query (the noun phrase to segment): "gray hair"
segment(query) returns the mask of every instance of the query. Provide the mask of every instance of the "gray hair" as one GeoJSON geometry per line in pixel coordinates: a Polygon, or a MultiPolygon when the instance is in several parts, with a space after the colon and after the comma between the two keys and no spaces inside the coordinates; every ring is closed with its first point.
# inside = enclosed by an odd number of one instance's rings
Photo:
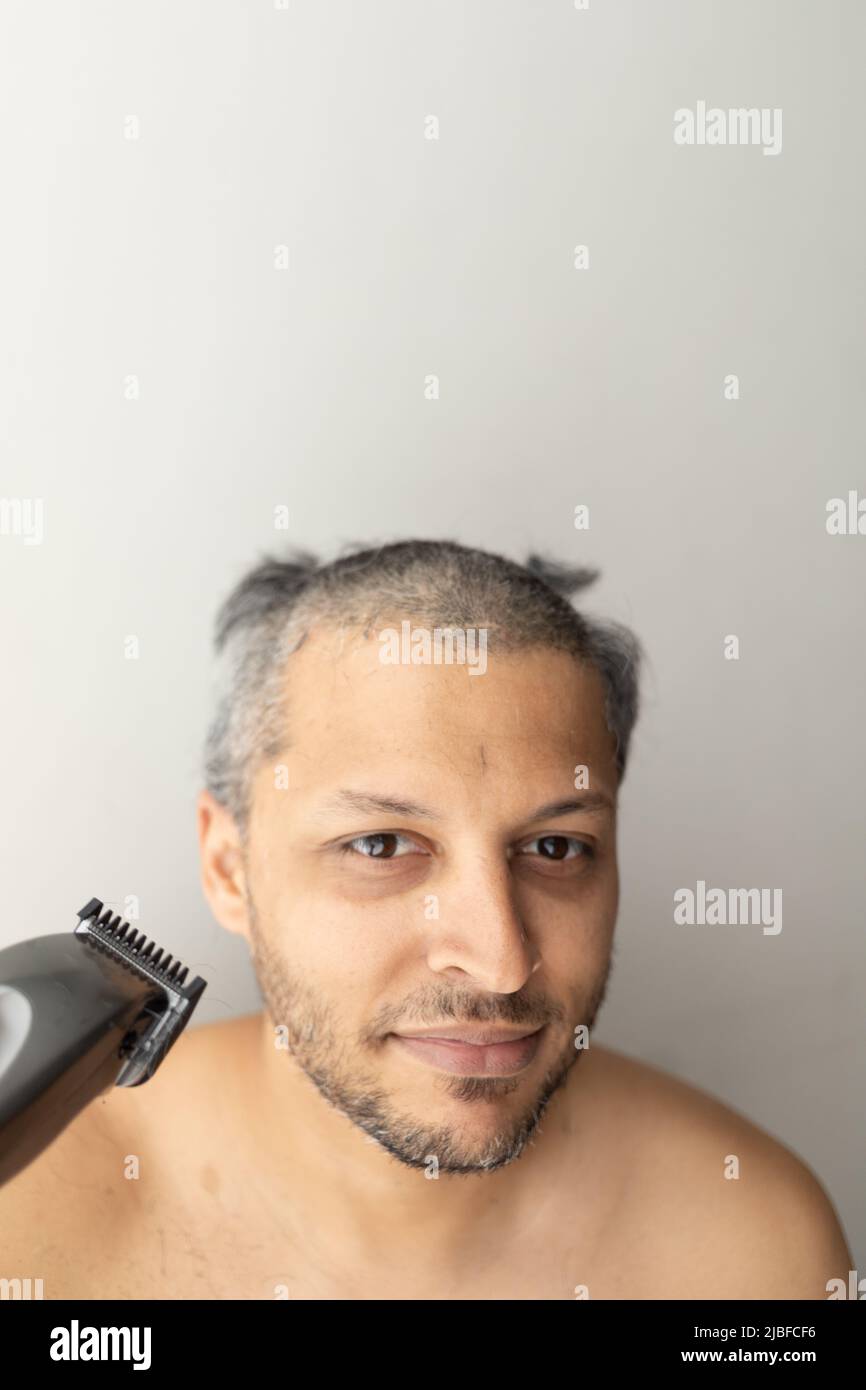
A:
{"type": "Polygon", "coordinates": [[[214,711],[206,737],[205,784],[216,800],[230,811],[246,844],[253,773],[287,746],[285,670],[288,657],[297,650],[314,624],[370,629],[380,618],[406,614],[431,627],[486,628],[488,648],[510,652],[536,645],[563,650],[598,670],[604,684],[606,722],[616,741],[616,762],[621,782],[638,709],[638,679],[642,648],[633,633],[621,624],[591,620],[573,608],[567,597],[595,582],[598,570],[570,567],[531,553],[524,567],[497,554],[447,541],[411,540],[367,548],[356,547],[325,565],[307,550],[293,549],[284,560],[266,556],[237,583],[218,610],[213,638],[218,664],[214,711]]]}

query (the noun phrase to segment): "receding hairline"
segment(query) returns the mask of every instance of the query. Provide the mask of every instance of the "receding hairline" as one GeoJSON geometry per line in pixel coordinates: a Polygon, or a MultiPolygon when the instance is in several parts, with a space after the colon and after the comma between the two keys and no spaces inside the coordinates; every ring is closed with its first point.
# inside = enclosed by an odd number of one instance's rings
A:
{"type": "Polygon", "coordinates": [[[573,595],[596,581],[599,573],[580,564],[561,563],[532,552],[523,565],[502,555],[450,541],[412,539],[374,546],[356,547],[323,565],[312,553],[293,547],[284,559],[266,555],[235,584],[218,611],[214,632],[219,684],[205,744],[205,783],[217,801],[229,808],[243,832],[253,774],[288,742],[286,691],[288,658],[301,648],[317,626],[348,634],[389,625],[388,614],[404,615],[425,628],[486,629],[489,650],[499,654],[537,650],[566,652],[581,670],[594,670],[603,683],[605,723],[614,737],[618,783],[622,780],[639,703],[639,671],[642,649],[635,635],[622,624],[588,616],[572,604],[573,595]]]}

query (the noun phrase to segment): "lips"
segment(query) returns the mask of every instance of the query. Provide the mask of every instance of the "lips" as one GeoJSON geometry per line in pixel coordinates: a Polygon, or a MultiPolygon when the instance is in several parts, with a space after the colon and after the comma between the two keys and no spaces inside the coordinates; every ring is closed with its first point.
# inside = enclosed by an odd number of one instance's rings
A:
{"type": "Polygon", "coordinates": [[[409,1034],[390,1034],[391,1038],[403,1051],[437,1069],[461,1075],[509,1075],[523,1070],[535,1056],[544,1030],[540,1028],[531,1034],[516,1034],[507,1030],[491,1028],[458,1028],[448,1028],[448,1036],[424,1032],[409,1034]]]}

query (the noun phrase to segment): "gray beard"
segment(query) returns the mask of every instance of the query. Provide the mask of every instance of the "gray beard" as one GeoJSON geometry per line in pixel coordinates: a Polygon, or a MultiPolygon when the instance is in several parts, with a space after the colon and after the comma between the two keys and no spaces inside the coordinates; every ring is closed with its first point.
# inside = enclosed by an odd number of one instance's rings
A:
{"type": "MultiPolygon", "coordinates": [[[[448,1125],[425,1125],[395,1108],[390,1094],[357,1064],[357,1053],[335,1032],[333,1011],[290,974],[284,961],[272,949],[261,930],[253,904],[248,899],[253,964],[268,1015],[275,1026],[285,1028],[288,1054],[326,1102],[371,1138],[392,1157],[408,1167],[429,1170],[434,1159],[439,1172],[464,1174],[496,1171],[520,1157],[537,1131],[550,1100],[564,1083],[583,1050],[573,1046],[548,1069],[531,1104],[520,1115],[478,1144],[461,1139],[459,1129],[448,1125]]],[[[522,1077],[463,1077],[442,1073],[440,1080],[448,1097],[467,1106],[507,1096],[526,1082],[522,1077]]],[[[583,1021],[590,1032],[606,993],[612,965],[612,958],[583,1021]]],[[[469,1003],[461,1016],[472,1017],[469,1003]]]]}

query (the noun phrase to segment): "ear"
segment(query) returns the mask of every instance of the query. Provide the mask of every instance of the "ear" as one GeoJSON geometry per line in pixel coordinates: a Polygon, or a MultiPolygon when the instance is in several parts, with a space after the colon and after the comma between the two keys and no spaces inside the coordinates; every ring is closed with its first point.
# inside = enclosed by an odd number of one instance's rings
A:
{"type": "Polygon", "coordinates": [[[205,789],[200,792],[196,802],[201,882],[204,895],[217,921],[226,929],[250,939],[249,917],[246,892],[246,877],[240,837],[234,817],[205,789]]]}

